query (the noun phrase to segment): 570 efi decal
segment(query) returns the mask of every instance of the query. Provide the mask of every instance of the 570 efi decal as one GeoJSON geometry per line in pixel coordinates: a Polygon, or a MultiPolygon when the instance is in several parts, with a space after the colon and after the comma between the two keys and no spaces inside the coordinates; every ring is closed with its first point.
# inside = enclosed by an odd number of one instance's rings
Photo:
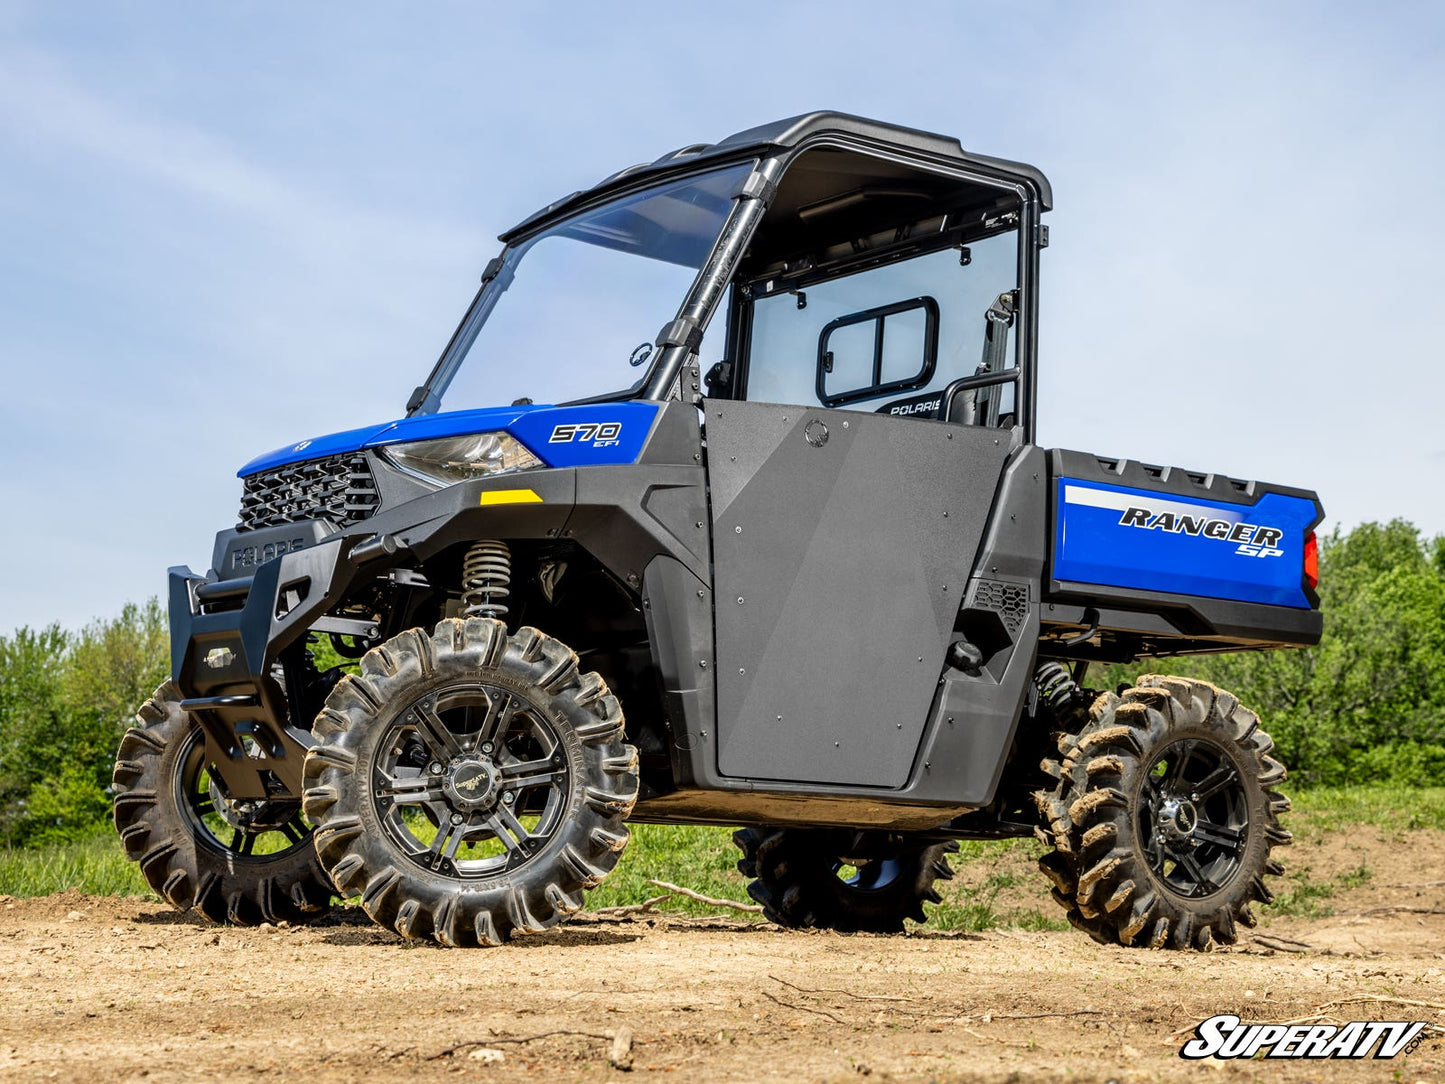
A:
{"type": "Polygon", "coordinates": [[[554,427],[549,438],[550,444],[578,442],[589,444],[594,447],[606,447],[618,445],[623,426],[618,422],[586,422],[559,424],[554,427]]]}

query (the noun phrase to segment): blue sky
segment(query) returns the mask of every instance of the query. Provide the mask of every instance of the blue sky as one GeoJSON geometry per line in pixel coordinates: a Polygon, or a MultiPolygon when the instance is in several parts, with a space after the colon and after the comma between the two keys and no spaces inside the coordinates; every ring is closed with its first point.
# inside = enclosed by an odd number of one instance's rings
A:
{"type": "Polygon", "coordinates": [[[1033,162],[1050,176],[1057,196],[1044,268],[1039,436],[1044,443],[1318,488],[1334,524],[1405,516],[1430,533],[1445,531],[1442,220],[1433,203],[1445,170],[1445,16],[1436,4],[866,4],[842,2],[744,6],[667,4],[61,4],[0,0],[0,509],[0,632],[21,624],[80,623],[161,591],[167,565],[207,566],[213,533],[234,521],[240,464],[278,444],[395,416],[445,343],[503,229],[553,199],[637,160],[812,108],[837,108],[959,136],[968,149],[1033,162]]]}

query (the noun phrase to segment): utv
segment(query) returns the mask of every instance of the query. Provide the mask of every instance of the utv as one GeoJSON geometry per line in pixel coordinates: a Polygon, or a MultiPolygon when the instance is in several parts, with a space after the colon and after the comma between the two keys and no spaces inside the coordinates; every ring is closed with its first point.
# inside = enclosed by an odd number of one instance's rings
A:
{"type": "Polygon", "coordinates": [[[308,920],[344,896],[402,935],[467,947],[543,930],[577,911],[628,842],[626,822],[734,824],[751,895],[782,925],[889,932],[923,916],[959,839],[1038,835],[1050,849],[1040,863],[1073,923],[1103,942],[1185,948],[1232,941],[1277,866],[1284,771],[1255,715],[1229,693],[1195,680],[1150,675],[1117,692],[1084,690],[1089,663],[1317,643],[1316,496],[1304,490],[1039,446],[1035,438],[1039,269],[1051,187],[1034,167],[966,152],[955,139],[823,111],[677,150],[554,203],[506,233],[470,308],[401,420],[301,441],[245,465],[239,523],[217,534],[210,572],[169,571],[173,677],[141,709],[114,766],[114,818],[128,854],[167,901],[234,924],[308,920]]]}

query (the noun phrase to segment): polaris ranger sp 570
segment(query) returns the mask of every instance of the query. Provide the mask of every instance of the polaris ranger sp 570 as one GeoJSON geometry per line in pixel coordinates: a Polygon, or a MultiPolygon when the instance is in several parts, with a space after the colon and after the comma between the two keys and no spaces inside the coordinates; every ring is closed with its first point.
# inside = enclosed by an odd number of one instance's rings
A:
{"type": "Polygon", "coordinates": [[[564,920],[616,863],[633,822],[734,824],[751,893],[777,923],[887,932],[922,915],[958,839],[1039,834],[1051,848],[1041,863],[1072,921],[1100,940],[1182,948],[1233,940],[1276,866],[1283,772],[1256,717],[1231,694],[1195,680],[1150,675],[1119,693],[1081,688],[1089,662],[1308,644],[1319,638],[1313,531],[1321,506],[1304,490],[1039,446],[1035,437],[1040,261],[1051,188],[1036,168],[964,151],[956,140],[836,113],[813,113],[678,150],[560,200],[508,231],[452,341],[399,420],[301,441],[245,465],[239,523],[218,533],[209,573],[170,570],[172,677],[141,709],[115,764],[114,818],[127,852],[166,900],[223,922],[302,921],[353,895],[379,924],[449,945],[493,944],[564,920]]]}

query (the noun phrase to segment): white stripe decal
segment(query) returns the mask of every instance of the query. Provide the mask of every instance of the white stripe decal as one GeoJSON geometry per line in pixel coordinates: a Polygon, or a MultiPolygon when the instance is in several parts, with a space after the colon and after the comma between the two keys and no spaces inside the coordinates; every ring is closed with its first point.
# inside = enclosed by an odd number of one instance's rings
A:
{"type": "Polygon", "coordinates": [[[1132,495],[1066,483],[1064,489],[1064,502],[1070,504],[1122,511],[1132,508],[1147,508],[1152,516],[1163,512],[1237,522],[1244,521],[1245,509],[1225,509],[1209,506],[1203,506],[1157,498],[1151,494],[1132,495]]]}

